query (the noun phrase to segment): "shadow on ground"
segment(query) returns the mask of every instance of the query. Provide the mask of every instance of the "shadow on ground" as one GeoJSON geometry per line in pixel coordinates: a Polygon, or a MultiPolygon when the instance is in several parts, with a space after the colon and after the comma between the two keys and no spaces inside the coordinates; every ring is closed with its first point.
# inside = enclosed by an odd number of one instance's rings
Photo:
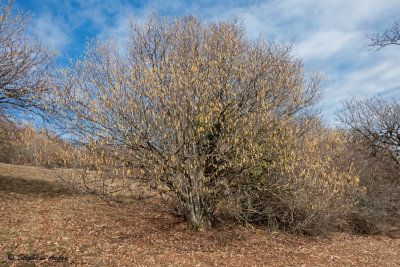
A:
{"type": "Polygon", "coordinates": [[[37,195],[49,197],[64,196],[70,196],[82,194],[76,190],[65,185],[59,182],[52,182],[40,180],[27,180],[22,178],[16,177],[0,176],[0,191],[5,192],[11,193],[11,192],[19,194],[37,195]]]}

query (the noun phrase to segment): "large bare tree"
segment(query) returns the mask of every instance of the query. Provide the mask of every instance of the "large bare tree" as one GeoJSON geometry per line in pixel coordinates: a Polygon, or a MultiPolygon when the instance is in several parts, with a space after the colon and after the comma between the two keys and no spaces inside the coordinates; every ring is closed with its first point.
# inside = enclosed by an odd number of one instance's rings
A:
{"type": "Polygon", "coordinates": [[[142,24],[131,22],[128,48],[123,50],[115,41],[93,42],[81,60],[71,67],[66,69],[54,85],[55,90],[53,96],[57,106],[51,115],[59,122],[58,126],[69,133],[67,137],[86,148],[96,147],[115,157],[121,165],[129,169],[123,173],[132,174],[131,169],[140,170],[142,180],[168,188],[180,203],[185,217],[191,227],[208,227],[218,204],[244,171],[261,159],[265,160],[266,140],[277,131],[277,127],[284,127],[286,121],[311,105],[319,93],[321,78],[316,74],[308,74],[304,71],[301,60],[293,58],[288,45],[270,43],[262,40],[250,41],[246,38],[244,30],[237,21],[221,22],[203,22],[191,16],[178,19],[157,18],[154,14],[142,24]]]}
{"type": "Polygon", "coordinates": [[[13,0],[5,3],[0,0],[0,115],[15,113],[16,109],[30,109],[35,110],[44,108],[40,100],[48,88],[46,69],[47,69],[52,59],[53,55],[36,40],[28,37],[26,33],[26,27],[30,20],[29,14],[19,10],[16,10],[13,6],[13,0]]]}

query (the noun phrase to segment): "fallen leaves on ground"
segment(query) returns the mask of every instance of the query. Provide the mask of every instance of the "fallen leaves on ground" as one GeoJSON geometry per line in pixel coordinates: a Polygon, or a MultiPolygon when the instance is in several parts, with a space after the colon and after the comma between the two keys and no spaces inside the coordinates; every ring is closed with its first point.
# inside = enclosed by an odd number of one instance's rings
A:
{"type": "Polygon", "coordinates": [[[59,183],[48,178],[40,180],[40,173],[36,168],[30,167],[0,164],[0,265],[17,266],[51,265],[112,266],[240,266],[258,265],[283,266],[400,266],[400,238],[379,235],[367,236],[353,235],[346,233],[333,233],[328,236],[302,237],[269,230],[251,230],[233,223],[220,223],[215,230],[203,231],[190,231],[182,219],[173,216],[168,207],[157,197],[126,202],[108,204],[95,196],[76,192],[59,183]],[[19,259],[18,255],[43,257],[29,261],[19,259]],[[58,262],[55,257],[65,257],[58,262]],[[14,254],[14,259],[10,261],[9,256],[14,254]]]}

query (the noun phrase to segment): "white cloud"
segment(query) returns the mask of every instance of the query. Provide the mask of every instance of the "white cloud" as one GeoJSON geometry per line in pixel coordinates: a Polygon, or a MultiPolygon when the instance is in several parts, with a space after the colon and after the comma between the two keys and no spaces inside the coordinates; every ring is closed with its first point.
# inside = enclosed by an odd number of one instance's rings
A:
{"type": "Polygon", "coordinates": [[[347,32],[332,30],[328,31],[323,31],[317,32],[313,34],[308,38],[296,45],[295,49],[295,53],[301,57],[305,59],[310,60],[314,59],[323,60],[333,56],[338,53],[342,53],[346,50],[344,48],[352,42],[357,41],[360,34],[356,32],[347,32]]]}
{"type": "Polygon", "coordinates": [[[45,14],[38,17],[35,17],[30,26],[28,30],[34,35],[39,37],[43,44],[48,46],[53,49],[60,51],[64,49],[68,44],[71,40],[71,36],[69,34],[69,30],[65,26],[66,24],[61,20],[54,17],[50,14],[45,14]]]}

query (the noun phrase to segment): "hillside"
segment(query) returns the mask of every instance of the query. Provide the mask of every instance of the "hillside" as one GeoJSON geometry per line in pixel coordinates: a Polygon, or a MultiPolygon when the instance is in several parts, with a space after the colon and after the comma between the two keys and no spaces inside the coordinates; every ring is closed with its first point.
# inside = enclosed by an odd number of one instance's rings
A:
{"type": "Polygon", "coordinates": [[[53,266],[80,265],[103,266],[234,266],[257,265],[280,266],[400,266],[400,237],[398,231],[391,234],[364,236],[341,233],[335,233],[322,237],[302,237],[265,230],[251,230],[228,222],[222,223],[213,230],[207,231],[190,231],[182,219],[173,216],[168,207],[157,197],[117,202],[113,202],[111,206],[97,197],[77,192],[56,181],[50,171],[28,166],[19,166],[0,163],[0,265],[13,266],[33,266],[38,265],[53,266]],[[29,256],[37,259],[27,262],[29,256]]]}

